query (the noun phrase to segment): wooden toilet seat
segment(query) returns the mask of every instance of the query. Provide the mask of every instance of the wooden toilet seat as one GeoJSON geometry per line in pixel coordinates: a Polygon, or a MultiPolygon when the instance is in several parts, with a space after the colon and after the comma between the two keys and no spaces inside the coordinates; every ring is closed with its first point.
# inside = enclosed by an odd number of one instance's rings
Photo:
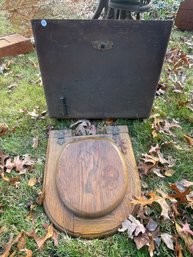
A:
{"type": "Polygon", "coordinates": [[[126,164],[120,151],[116,145],[110,139],[95,139],[92,138],[88,139],[81,139],[75,142],[67,144],[59,158],[56,176],[56,185],[60,197],[65,206],[69,208],[73,213],[81,217],[88,217],[93,218],[102,216],[108,214],[116,208],[124,198],[127,189],[128,181],[128,173],[126,164]]]}
{"type": "Polygon", "coordinates": [[[107,134],[94,136],[78,137],[74,137],[71,130],[57,131],[52,131],[49,137],[47,153],[47,159],[44,178],[44,208],[49,217],[56,227],[74,236],[78,236],[90,238],[101,237],[113,233],[120,226],[122,221],[128,217],[135,209],[130,202],[134,197],[140,195],[140,185],[138,173],[135,161],[127,128],[126,126],[118,126],[116,130],[112,127],[107,127],[107,134]]]}

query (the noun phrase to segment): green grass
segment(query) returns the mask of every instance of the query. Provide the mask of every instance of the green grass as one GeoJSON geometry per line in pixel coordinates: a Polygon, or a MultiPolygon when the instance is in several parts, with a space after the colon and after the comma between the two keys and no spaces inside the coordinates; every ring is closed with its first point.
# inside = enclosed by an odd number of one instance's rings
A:
{"type": "MultiPolygon", "coordinates": [[[[0,75],[0,123],[6,122],[10,129],[16,125],[15,133],[9,132],[4,136],[0,137],[0,148],[6,153],[12,156],[29,154],[38,161],[32,173],[28,173],[22,176],[21,180],[17,188],[7,183],[0,179],[0,202],[2,206],[3,213],[0,214],[0,227],[4,227],[4,231],[0,236],[0,255],[3,251],[2,244],[8,241],[10,233],[14,233],[15,237],[20,231],[30,231],[35,228],[40,236],[45,232],[41,224],[50,222],[44,212],[42,207],[36,206],[34,210],[35,219],[33,221],[29,216],[29,205],[34,202],[42,187],[43,176],[48,136],[47,134],[48,126],[52,126],[56,129],[62,129],[69,126],[73,121],[69,120],[59,120],[51,119],[46,114],[45,119],[33,119],[25,113],[20,112],[20,109],[26,109],[31,112],[34,108],[40,113],[47,109],[45,100],[43,87],[35,82],[39,77],[39,69],[34,66],[31,60],[37,64],[37,57],[35,52],[25,55],[12,58],[5,58],[1,61],[5,63],[9,60],[13,61],[8,70],[2,75],[0,75]],[[38,177],[39,183],[33,187],[29,187],[27,183],[31,177],[38,177]],[[39,137],[38,149],[32,149],[32,141],[35,136],[39,137]],[[8,88],[13,82],[17,86],[9,93],[8,88]]],[[[172,91],[173,84],[166,74],[167,65],[165,65],[162,74],[161,79],[168,87],[166,94],[155,99],[153,109],[153,113],[158,113],[162,118],[174,119],[178,120],[182,128],[174,130],[175,137],[174,140],[178,146],[181,146],[182,150],[178,150],[173,146],[163,147],[162,151],[166,156],[170,155],[177,160],[174,168],[176,172],[171,178],[160,179],[154,175],[144,178],[152,190],[156,189],[158,184],[163,190],[168,191],[168,184],[172,183],[184,178],[193,181],[193,173],[192,168],[193,152],[191,148],[187,151],[187,145],[183,137],[184,134],[188,134],[193,137],[193,112],[186,107],[180,108],[178,103],[188,99],[193,88],[193,69],[184,68],[187,76],[186,82],[186,88],[183,94],[177,94],[172,91]]],[[[64,233],[60,233],[59,244],[58,248],[54,247],[52,241],[47,241],[42,251],[39,251],[36,244],[33,239],[27,239],[27,248],[33,250],[33,256],[41,257],[45,256],[86,257],[148,257],[147,247],[138,251],[132,241],[128,239],[126,234],[117,233],[110,237],[99,240],[87,240],[75,239],[70,237],[64,233]]],[[[144,121],[134,120],[121,120],[116,120],[116,124],[123,124],[128,125],[134,149],[136,160],[139,161],[142,153],[146,153],[152,145],[173,139],[173,138],[164,134],[160,134],[158,138],[153,138],[151,133],[152,131],[151,127],[152,119],[148,119],[144,121]]],[[[191,50],[186,46],[181,39],[185,38],[191,40],[193,36],[192,32],[184,32],[174,29],[171,36],[170,47],[177,47],[190,54],[191,50]]],[[[0,13],[0,35],[13,32],[13,28],[7,19],[4,13],[0,13]]],[[[160,221],[161,229],[164,232],[173,230],[171,222],[160,221]]],[[[160,256],[175,256],[173,252],[169,251],[163,244],[160,250],[160,256]]],[[[152,218],[159,214],[159,206],[155,205],[153,211],[152,218]]],[[[184,256],[187,257],[191,256],[184,246],[184,256]]],[[[17,175],[13,171],[13,176],[17,175]]]]}

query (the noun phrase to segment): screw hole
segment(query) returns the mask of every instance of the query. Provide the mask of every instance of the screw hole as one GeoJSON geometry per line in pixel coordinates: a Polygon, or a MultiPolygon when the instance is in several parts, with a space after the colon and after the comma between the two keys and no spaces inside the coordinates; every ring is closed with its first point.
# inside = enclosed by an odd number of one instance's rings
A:
{"type": "Polygon", "coordinates": [[[101,43],[100,47],[102,50],[105,49],[105,43],[101,43]]]}

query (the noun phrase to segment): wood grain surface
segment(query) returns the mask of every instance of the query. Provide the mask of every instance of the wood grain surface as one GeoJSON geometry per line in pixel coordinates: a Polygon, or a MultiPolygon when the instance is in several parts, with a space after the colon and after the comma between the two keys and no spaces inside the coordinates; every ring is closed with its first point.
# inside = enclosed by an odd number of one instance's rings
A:
{"type": "Polygon", "coordinates": [[[56,184],[60,197],[64,204],[66,206],[74,213],[82,217],[98,217],[107,214],[113,210],[118,206],[124,197],[127,189],[128,179],[128,173],[126,164],[121,153],[116,145],[110,139],[99,139],[92,138],[88,139],[81,139],[78,141],[67,144],[64,149],[59,159],[56,177],[56,184]]]}
{"type": "Polygon", "coordinates": [[[141,192],[140,182],[137,168],[128,132],[127,126],[120,126],[116,127],[107,127],[107,134],[101,135],[81,137],[74,137],[71,130],[55,131],[51,131],[48,142],[47,155],[44,178],[44,185],[43,189],[45,194],[44,207],[47,214],[56,227],[74,236],[79,236],[89,238],[103,237],[116,231],[123,221],[134,211],[134,206],[129,202],[136,196],[140,196],[141,192]]]}

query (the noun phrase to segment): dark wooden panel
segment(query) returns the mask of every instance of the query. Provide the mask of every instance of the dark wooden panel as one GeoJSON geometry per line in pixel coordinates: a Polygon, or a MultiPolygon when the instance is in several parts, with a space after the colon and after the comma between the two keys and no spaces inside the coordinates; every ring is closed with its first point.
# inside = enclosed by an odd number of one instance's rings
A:
{"type": "Polygon", "coordinates": [[[91,20],[49,20],[45,21],[35,20],[32,23],[44,86],[50,116],[58,118],[106,118],[110,117],[135,118],[144,118],[148,116],[151,110],[152,105],[163,62],[172,24],[172,21],[157,21],[91,20]]]}

